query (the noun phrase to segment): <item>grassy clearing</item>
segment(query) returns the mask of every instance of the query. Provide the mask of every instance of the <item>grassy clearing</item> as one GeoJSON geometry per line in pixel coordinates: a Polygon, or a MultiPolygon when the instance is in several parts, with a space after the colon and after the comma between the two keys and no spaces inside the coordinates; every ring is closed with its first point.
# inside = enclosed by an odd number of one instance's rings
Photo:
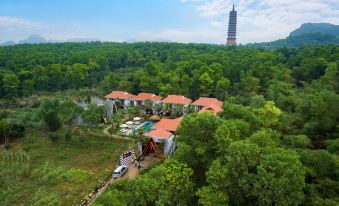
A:
{"type": "Polygon", "coordinates": [[[85,135],[79,131],[74,133],[71,141],[65,141],[64,136],[64,131],[57,132],[60,137],[58,141],[54,143],[47,138],[47,133],[33,130],[27,132],[26,136],[7,152],[3,149],[0,149],[0,205],[73,205],[86,195],[96,186],[100,179],[106,179],[110,174],[112,169],[118,162],[118,158],[120,154],[128,149],[129,145],[125,141],[112,140],[102,137],[85,135]]]}

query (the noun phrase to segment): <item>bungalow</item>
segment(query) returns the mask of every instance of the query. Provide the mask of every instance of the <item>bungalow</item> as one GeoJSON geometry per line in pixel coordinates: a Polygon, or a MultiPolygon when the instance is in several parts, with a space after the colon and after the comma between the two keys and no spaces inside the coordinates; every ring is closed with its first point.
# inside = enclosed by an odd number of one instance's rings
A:
{"type": "Polygon", "coordinates": [[[222,112],[224,110],[220,107],[215,105],[216,104],[212,104],[208,106],[202,108],[198,113],[209,112],[214,113],[212,114],[216,115],[222,112]]]}
{"type": "Polygon", "coordinates": [[[169,104],[171,104],[173,109],[177,108],[179,104],[180,105],[183,105],[184,107],[188,107],[188,106],[192,101],[192,100],[183,96],[179,95],[169,95],[164,99],[163,98],[162,103],[169,104]]]}
{"type": "Polygon", "coordinates": [[[174,134],[170,132],[163,129],[155,129],[157,130],[153,130],[145,135],[151,138],[157,143],[163,143],[164,145],[164,154],[165,156],[169,155],[171,151],[174,144],[174,134]]]}
{"type": "Polygon", "coordinates": [[[139,93],[138,95],[133,97],[132,100],[134,101],[134,105],[138,106],[142,106],[144,105],[146,100],[149,100],[153,102],[153,105],[158,104],[162,103],[161,102],[161,97],[151,93],[139,93]]]}
{"type": "Polygon", "coordinates": [[[113,110],[113,108],[117,109],[117,103],[121,105],[119,106],[126,107],[130,106],[130,105],[132,101],[131,99],[135,96],[127,92],[121,91],[112,91],[111,93],[105,96],[106,100],[106,105],[108,105],[108,113],[111,114],[112,114],[113,110]]]}
{"type": "Polygon", "coordinates": [[[148,133],[145,135],[152,138],[155,142],[159,142],[164,143],[164,155],[169,155],[173,149],[174,144],[174,140],[173,139],[175,135],[175,133],[183,117],[178,117],[180,118],[172,119],[163,119],[158,122],[152,126],[152,130],[148,133]]]}
{"type": "MultiPolygon", "coordinates": [[[[205,107],[210,107],[208,106],[214,105],[213,108],[219,111],[221,108],[221,107],[223,104],[224,103],[215,98],[200,97],[200,98],[192,103],[195,107],[195,111],[197,112],[202,110],[205,107]],[[220,108],[220,109],[216,109],[216,107],[220,108]]],[[[205,108],[206,111],[207,108],[205,108]]]]}
{"type": "Polygon", "coordinates": [[[178,117],[180,118],[172,119],[162,119],[158,122],[152,126],[152,128],[153,130],[162,129],[170,132],[175,133],[177,129],[180,124],[180,123],[183,118],[184,117],[178,117]]]}

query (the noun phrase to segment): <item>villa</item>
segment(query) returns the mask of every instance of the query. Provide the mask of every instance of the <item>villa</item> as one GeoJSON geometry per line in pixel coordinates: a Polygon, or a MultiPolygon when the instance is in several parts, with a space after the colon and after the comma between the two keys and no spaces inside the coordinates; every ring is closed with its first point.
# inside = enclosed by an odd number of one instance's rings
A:
{"type": "Polygon", "coordinates": [[[175,133],[177,129],[180,124],[180,123],[183,118],[184,117],[178,117],[180,118],[172,119],[162,119],[158,122],[152,126],[153,131],[154,130],[161,129],[165,130],[169,132],[175,133]]]}
{"type": "Polygon", "coordinates": [[[146,101],[147,100],[151,100],[149,101],[153,102],[153,105],[158,104],[162,103],[161,102],[161,97],[151,93],[139,93],[138,95],[133,97],[131,100],[133,100],[135,106],[144,106],[144,105],[146,101]]]}
{"type": "Polygon", "coordinates": [[[174,143],[174,134],[170,132],[163,129],[155,129],[157,130],[153,130],[145,135],[151,138],[157,143],[163,143],[164,145],[164,155],[167,156],[169,155],[173,147],[174,143]]]}
{"type": "Polygon", "coordinates": [[[208,111],[206,112],[211,112],[216,115],[217,114],[222,112],[223,111],[221,107],[223,104],[224,103],[215,98],[200,97],[200,98],[192,103],[195,107],[195,111],[200,113],[203,112],[208,111]]]}
{"type": "Polygon", "coordinates": [[[192,100],[183,96],[179,95],[169,95],[164,99],[163,98],[162,103],[167,104],[171,104],[173,109],[177,108],[179,104],[180,105],[183,105],[184,107],[188,107],[189,105],[192,101],[192,100]]]}
{"type": "Polygon", "coordinates": [[[108,100],[106,100],[107,110],[108,114],[110,114],[114,113],[112,112],[117,110],[118,106],[123,106],[121,107],[125,108],[131,105],[132,100],[135,96],[127,92],[121,91],[112,91],[112,92],[104,97],[108,100]]]}

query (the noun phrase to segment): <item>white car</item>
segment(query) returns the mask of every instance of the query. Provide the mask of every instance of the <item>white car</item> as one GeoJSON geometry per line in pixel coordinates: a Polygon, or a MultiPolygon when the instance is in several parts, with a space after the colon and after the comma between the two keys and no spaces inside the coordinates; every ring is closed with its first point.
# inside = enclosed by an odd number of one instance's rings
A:
{"type": "Polygon", "coordinates": [[[122,177],[123,175],[127,173],[128,169],[129,168],[125,165],[122,165],[118,167],[114,170],[113,175],[113,177],[114,179],[122,177]]]}

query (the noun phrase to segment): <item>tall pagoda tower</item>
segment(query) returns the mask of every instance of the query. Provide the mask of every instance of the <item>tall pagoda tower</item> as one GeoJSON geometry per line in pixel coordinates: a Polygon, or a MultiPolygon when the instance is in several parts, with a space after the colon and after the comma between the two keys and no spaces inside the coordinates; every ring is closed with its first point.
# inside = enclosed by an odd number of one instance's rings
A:
{"type": "Polygon", "coordinates": [[[227,45],[236,45],[236,35],[237,19],[237,11],[235,11],[234,6],[233,4],[233,9],[231,12],[230,10],[229,19],[228,32],[227,45]]]}

